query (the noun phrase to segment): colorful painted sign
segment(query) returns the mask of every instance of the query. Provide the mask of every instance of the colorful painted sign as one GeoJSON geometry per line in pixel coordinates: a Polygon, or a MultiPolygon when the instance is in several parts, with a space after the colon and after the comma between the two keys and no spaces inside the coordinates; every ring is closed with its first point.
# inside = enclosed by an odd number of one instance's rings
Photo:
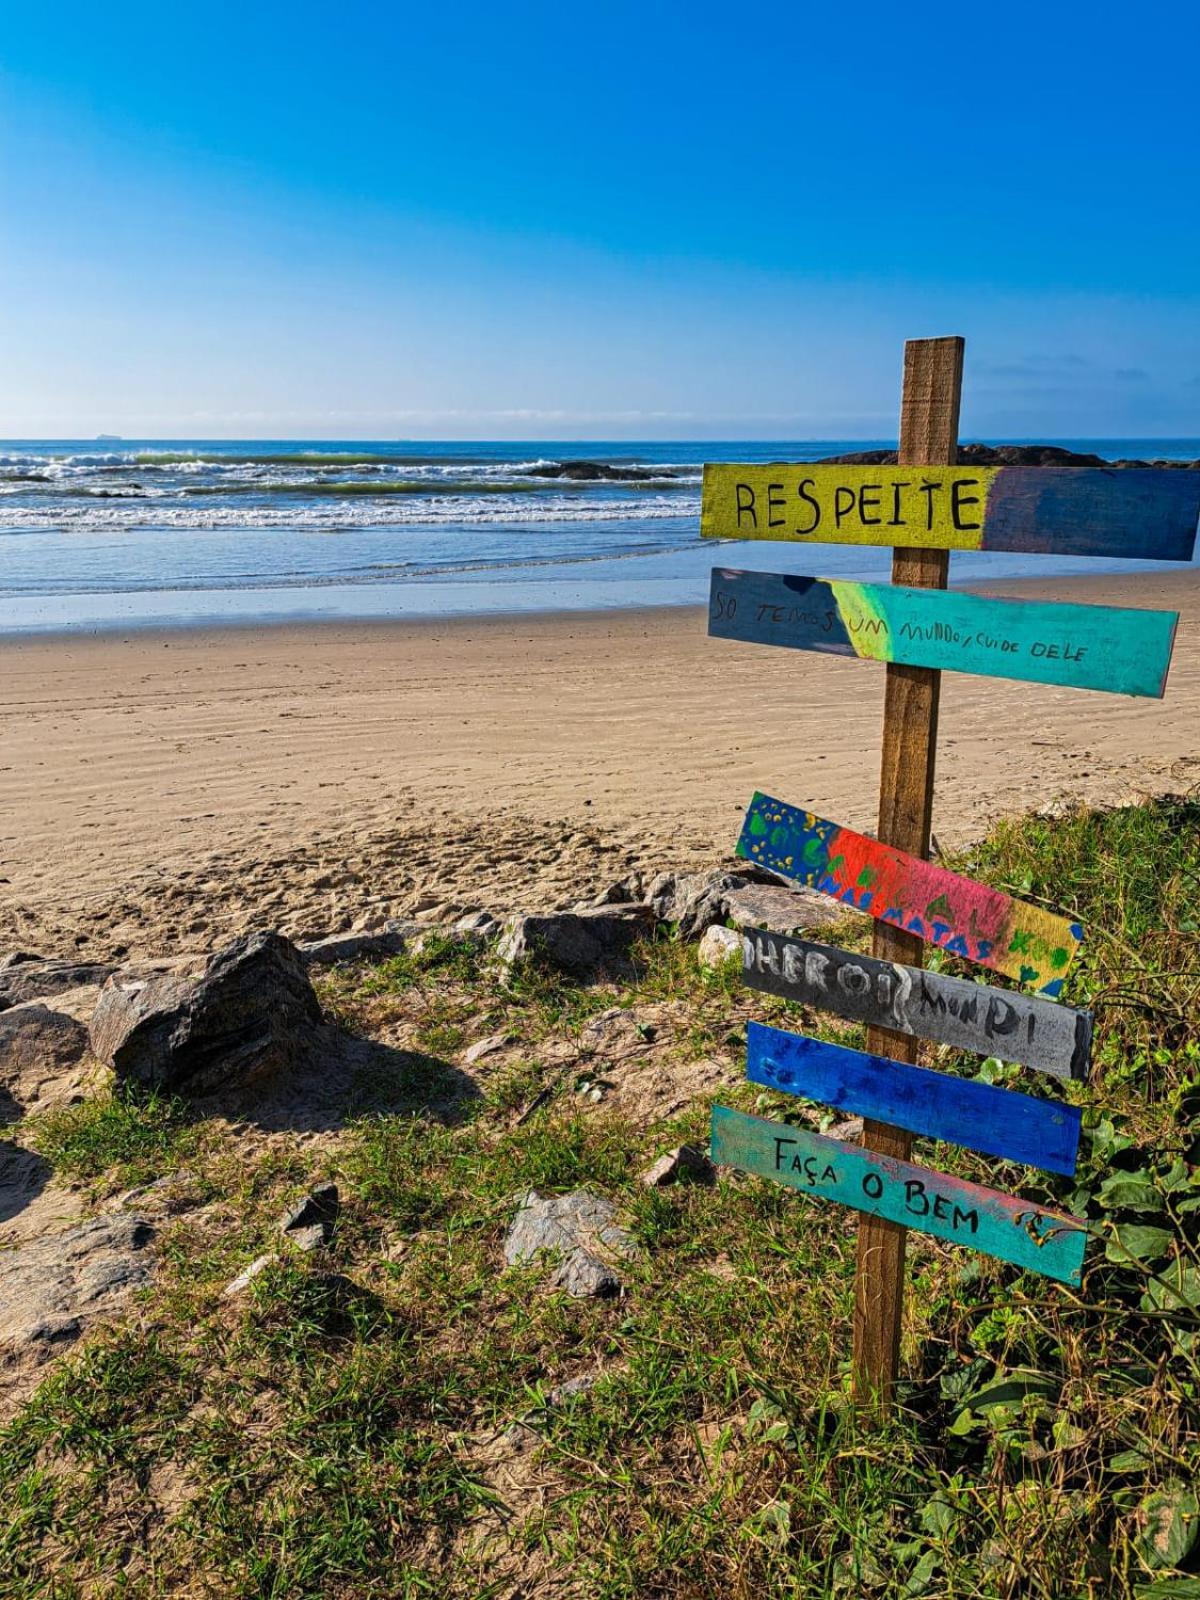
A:
{"type": "Polygon", "coordinates": [[[757,792],[750,803],[736,850],[741,857],[828,895],[975,963],[988,967],[1046,994],[1057,995],[1083,936],[1079,924],[757,792]]]}
{"type": "Polygon", "coordinates": [[[752,929],[742,931],[743,979],[753,989],[833,1013],[844,1018],[1031,1067],[1062,1079],[1085,1078],[1089,1066],[1092,1030],[1092,1013],[1015,991],[1004,991],[941,973],[891,963],[798,938],[752,929]]]}
{"type": "Polygon", "coordinates": [[[1178,618],[1177,612],[992,598],[947,591],[714,568],[710,588],[709,636],[888,662],[1155,698],[1163,696],[1178,618]]]}
{"type": "Polygon", "coordinates": [[[922,1167],[880,1155],[856,1146],[718,1106],[713,1108],[711,1150],[713,1162],[730,1166],[992,1255],[1058,1280],[1079,1285],[1087,1239],[1086,1228],[1073,1217],[922,1167]]]}
{"type": "Polygon", "coordinates": [[[1184,470],[1155,468],[850,466],[776,463],[748,465],[720,463],[704,467],[701,521],[702,536],[726,539],[757,539],[1187,561],[1192,558],[1200,515],[1200,475],[1184,470]]]}
{"type": "Polygon", "coordinates": [[[761,1086],[800,1096],[927,1137],[939,1139],[1004,1159],[1070,1176],[1075,1172],[1081,1122],[1080,1109],[784,1031],[751,1022],[748,1026],[747,1078],[761,1086]]]}

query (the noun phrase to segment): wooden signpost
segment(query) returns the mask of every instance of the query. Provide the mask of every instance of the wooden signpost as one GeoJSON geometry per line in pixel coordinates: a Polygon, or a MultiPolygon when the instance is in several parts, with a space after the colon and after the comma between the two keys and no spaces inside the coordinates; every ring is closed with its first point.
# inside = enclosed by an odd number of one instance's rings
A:
{"type": "Polygon", "coordinates": [[[1001,990],[945,974],[882,961],[798,938],[754,929],[742,934],[743,979],[750,988],[831,1012],[843,1018],[1031,1067],[1061,1079],[1086,1077],[1092,1038],[1092,1013],[1016,991],[1001,990]]]}
{"type": "Polygon", "coordinates": [[[933,668],[1139,696],[1162,698],[1179,615],[1175,612],[1005,599],[856,582],[718,569],[712,573],[709,632],[714,637],[933,668]]]}
{"type": "MultiPolygon", "coordinates": [[[[1139,559],[1190,560],[1200,513],[1200,486],[1195,473],[1168,468],[986,467],[972,469],[907,460],[902,466],[752,465],[709,464],[704,468],[701,532],[708,537],[1139,559]]],[[[933,349],[953,340],[912,341],[905,349],[930,372],[941,361],[939,380],[951,378],[953,357],[933,349]]],[[[927,384],[927,398],[940,406],[939,423],[949,420],[950,393],[935,395],[927,384]]],[[[924,446],[901,439],[901,454],[910,457],[926,453],[924,446]]],[[[944,427],[936,444],[946,454],[957,448],[944,427]]],[[[903,402],[911,407],[926,402],[914,387],[903,402]]]]}
{"type": "Polygon", "coordinates": [[[894,546],[891,586],[718,570],[713,573],[709,633],[736,641],[821,651],[887,663],[877,839],[760,793],[753,796],[737,848],[743,857],[869,913],[875,923],[871,957],[753,929],[743,936],[743,974],[749,986],[868,1024],[866,1052],[750,1024],[747,1073],[751,1081],[864,1116],[861,1148],[718,1106],[713,1112],[713,1158],[860,1212],[854,1315],[854,1387],[858,1400],[878,1413],[888,1410],[898,1366],[907,1229],[916,1228],[1074,1285],[1080,1282],[1088,1230],[1077,1219],[909,1162],[914,1133],[1068,1175],[1074,1171],[1081,1115],[1072,1107],[916,1065],[921,1038],[1021,1063],[1063,1080],[1087,1075],[1091,1014],[1055,1002],[1084,933],[1077,922],[931,864],[929,846],[941,670],[947,669],[1136,695],[1162,695],[1177,617],[1174,613],[995,600],[946,592],[949,549],[1189,561],[1200,517],[1200,474],[1153,469],[959,468],[956,460],[963,340],[912,340],[906,345],[897,466],[706,465],[701,530],[708,537],[894,546]],[[1034,996],[922,970],[928,943],[1038,991],[1034,996]]]}

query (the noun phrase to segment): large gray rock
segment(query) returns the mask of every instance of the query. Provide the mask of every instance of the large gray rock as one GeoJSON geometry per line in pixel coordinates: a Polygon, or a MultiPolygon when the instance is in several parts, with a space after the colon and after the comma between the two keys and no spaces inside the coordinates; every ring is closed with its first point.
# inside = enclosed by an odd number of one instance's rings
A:
{"type": "Polygon", "coordinates": [[[78,1337],[90,1322],[113,1309],[150,1279],[153,1264],[149,1248],[155,1233],[148,1219],[123,1212],[97,1217],[67,1231],[45,1235],[14,1250],[0,1252],[0,1344],[18,1352],[31,1345],[42,1347],[42,1355],[78,1337]]]}
{"type": "Polygon", "coordinates": [[[14,952],[0,960],[0,1013],[23,1003],[89,985],[104,983],[114,970],[111,965],[44,958],[23,952],[14,952]]]}
{"type": "Polygon", "coordinates": [[[275,932],[254,932],[241,937],[213,956],[198,979],[163,977],[141,982],[110,981],[103,990],[90,1027],[91,1050],[124,1080],[171,1091],[204,1094],[247,1081],[303,1059],[321,1017],[320,1007],[296,947],[275,932]]]}
{"type": "Polygon", "coordinates": [[[531,1191],[526,1197],[510,1229],[504,1245],[505,1260],[509,1266],[535,1259],[541,1252],[550,1252],[559,1258],[549,1281],[577,1298],[613,1293],[620,1289],[622,1281],[612,1265],[612,1257],[629,1258],[637,1249],[630,1234],[617,1223],[617,1209],[609,1200],[584,1191],[544,1198],[531,1191]]]}
{"type": "Polygon", "coordinates": [[[589,975],[623,959],[636,936],[652,931],[654,918],[649,906],[638,904],[514,917],[507,922],[497,950],[498,957],[506,966],[525,958],[539,959],[578,975],[589,975]]]}
{"type": "Polygon", "coordinates": [[[686,875],[662,874],[651,883],[646,897],[658,920],[674,924],[681,939],[698,939],[709,927],[731,920],[738,926],[764,926],[775,932],[795,932],[832,923],[855,914],[835,901],[808,889],[787,885],[777,876],[749,863],[738,871],[719,870],[686,875]]]}

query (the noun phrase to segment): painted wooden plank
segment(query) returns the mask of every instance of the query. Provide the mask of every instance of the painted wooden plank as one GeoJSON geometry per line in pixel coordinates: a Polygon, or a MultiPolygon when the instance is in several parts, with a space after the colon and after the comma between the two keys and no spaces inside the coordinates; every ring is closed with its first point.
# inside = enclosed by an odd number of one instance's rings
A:
{"type": "Polygon", "coordinates": [[[712,571],[708,631],[713,637],[945,670],[1148,697],[1162,698],[1178,620],[1178,612],[984,597],[965,593],[717,568],[712,571]]]}
{"type": "Polygon", "coordinates": [[[700,531],[704,537],[998,551],[1098,557],[1189,561],[1193,556],[1200,513],[1200,474],[1178,468],[1134,468],[911,466],[847,466],[779,463],[750,465],[719,463],[704,466],[700,531]]]}
{"type": "Polygon", "coordinates": [[[1057,995],[1083,937],[1079,924],[765,795],[757,792],[750,803],[736,850],[740,856],[851,905],[888,924],[1048,994],[1057,995]]]}
{"type": "Polygon", "coordinates": [[[895,1223],[926,1232],[1073,1285],[1080,1284],[1087,1229],[1071,1216],[936,1171],[803,1130],[716,1106],[712,1114],[711,1159],[895,1223]]]}
{"type": "Polygon", "coordinates": [[[1085,1079],[1091,1057],[1092,1013],[1017,991],[1005,991],[946,974],[880,960],[795,937],[750,928],[742,931],[743,979],[753,989],[824,1010],[851,1020],[1031,1067],[1060,1079],[1085,1079]]]}
{"type": "Polygon", "coordinates": [[[1081,1122],[1079,1108],[792,1033],[750,1022],[747,1035],[747,1077],[758,1085],[809,1099],[858,1115],[1004,1159],[1070,1176],[1075,1172],[1081,1122]]]}

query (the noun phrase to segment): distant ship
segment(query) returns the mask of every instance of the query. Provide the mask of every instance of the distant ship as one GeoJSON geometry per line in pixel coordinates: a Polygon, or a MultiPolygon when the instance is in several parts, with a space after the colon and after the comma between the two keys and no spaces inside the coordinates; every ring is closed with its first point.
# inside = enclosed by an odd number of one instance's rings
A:
{"type": "Polygon", "coordinates": [[[123,436],[107,433],[102,433],[95,436],[95,442],[123,442],[123,436]]]}

